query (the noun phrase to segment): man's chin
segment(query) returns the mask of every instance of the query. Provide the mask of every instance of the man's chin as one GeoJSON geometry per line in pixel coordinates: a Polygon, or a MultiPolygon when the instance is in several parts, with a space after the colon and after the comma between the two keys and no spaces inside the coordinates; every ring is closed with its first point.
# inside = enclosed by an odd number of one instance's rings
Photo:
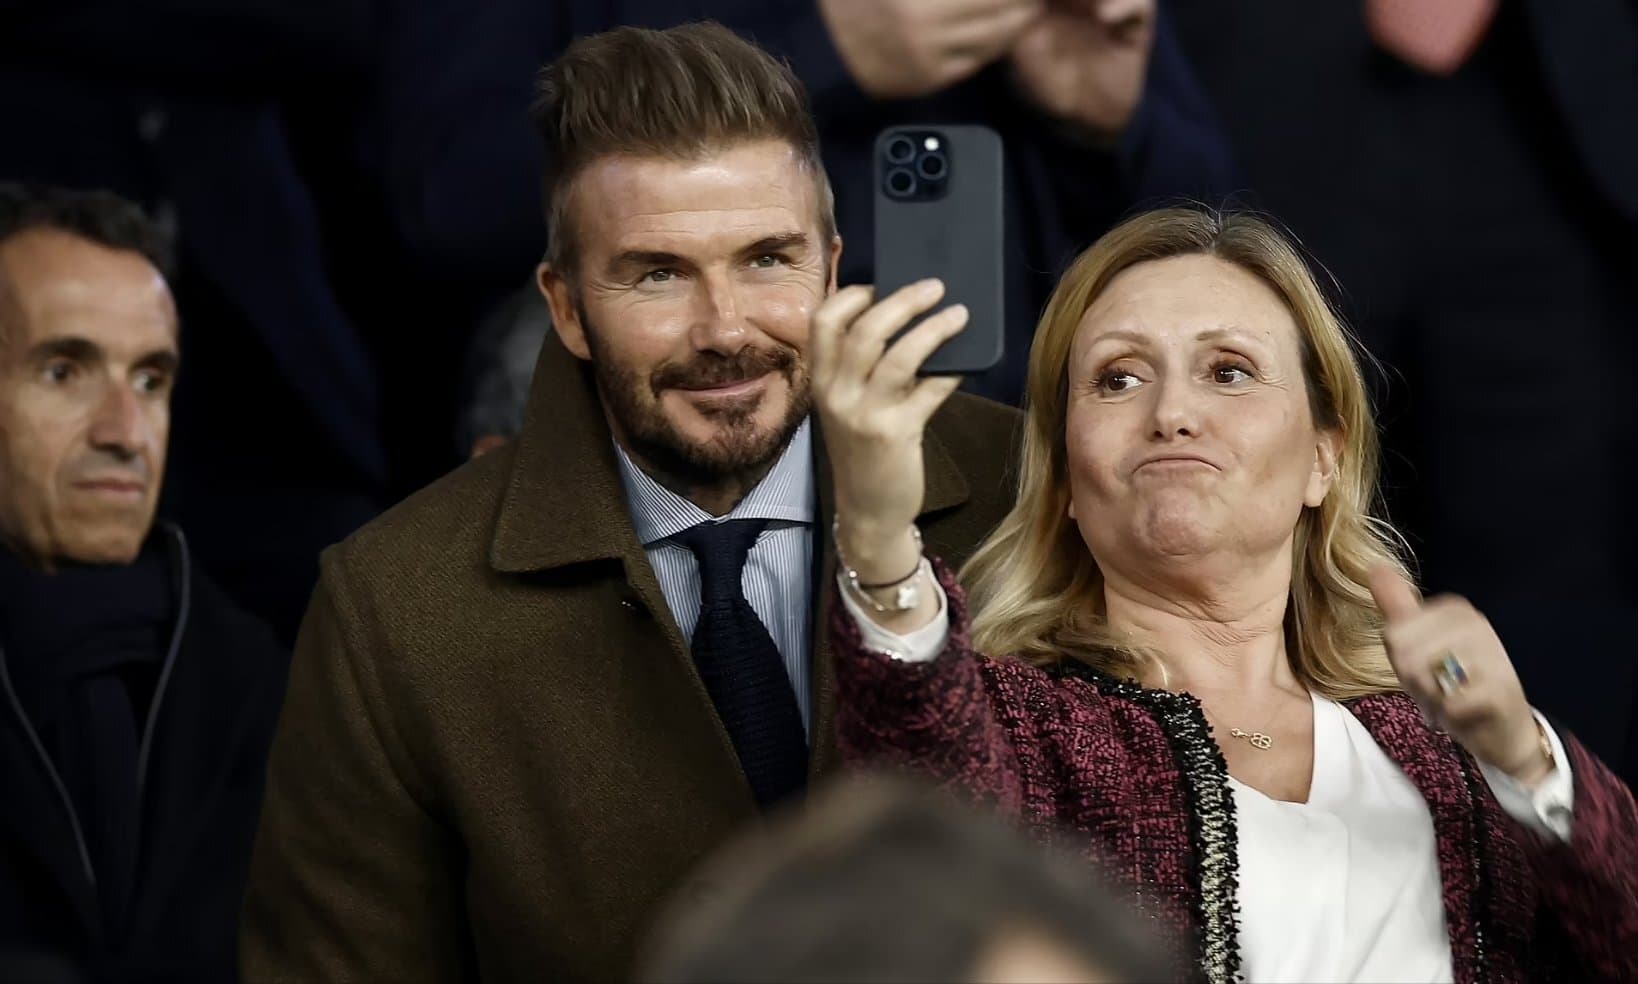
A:
{"type": "Polygon", "coordinates": [[[70,523],[67,529],[62,530],[52,552],[56,556],[68,561],[85,564],[124,565],[135,560],[150,532],[153,518],[151,511],[144,510],[134,514],[98,517],[95,521],[70,523]]]}

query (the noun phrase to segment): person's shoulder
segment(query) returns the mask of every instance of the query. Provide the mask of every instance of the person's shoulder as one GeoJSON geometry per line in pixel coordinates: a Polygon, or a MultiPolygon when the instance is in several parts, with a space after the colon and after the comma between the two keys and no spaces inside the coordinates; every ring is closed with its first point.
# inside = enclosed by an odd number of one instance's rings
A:
{"type": "Polygon", "coordinates": [[[1012,434],[1021,432],[1025,417],[1019,409],[973,394],[956,391],[930,419],[929,426],[942,437],[979,431],[988,434],[1012,434]]]}
{"type": "Polygon", "coordinates": [[[979,396],[956,392],[929,421],[928,431],[965,471],[976,469],[986,474],[1009,468],[1016,456],[1022,437],[1025,417],[1018,409],[979,396]]]}
{"type": "MultiPolygon", "coordinates": [[[[957,392],[928,423],[929,439],[946,453],[964,478],[969,495],[962,524],[972,526],[959,538],[964,544],[986,534],[1014,504],[1018,455],[1023,433],[1024,415],[1016,409],[984,398],[957,392]]],[[[950,557],[957,564],[965,560],[966,550],[959,550],[950,557]]]]}
{"type": "Polygon", "coordinates": [[[484,562],[517,447],[515,440],[465,463],[399,502],[323,554],[323,576],[334,578],[342,570],[352,579],[410,582],[433,571],[447,571],[484,562]]]}

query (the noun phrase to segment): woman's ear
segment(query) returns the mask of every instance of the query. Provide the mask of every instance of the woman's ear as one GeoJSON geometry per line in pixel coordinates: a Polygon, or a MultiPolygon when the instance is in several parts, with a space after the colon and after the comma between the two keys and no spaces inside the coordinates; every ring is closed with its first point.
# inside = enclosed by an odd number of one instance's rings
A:
{"type": "Polygon", "coordinates": [[[1305,506],[1316,507],[1322,505],[1336,478],[1344,442],[1342,431],[1334,428],[1319,430],[1316,441],[1314,463],[1304,497],[1305,506]]]}

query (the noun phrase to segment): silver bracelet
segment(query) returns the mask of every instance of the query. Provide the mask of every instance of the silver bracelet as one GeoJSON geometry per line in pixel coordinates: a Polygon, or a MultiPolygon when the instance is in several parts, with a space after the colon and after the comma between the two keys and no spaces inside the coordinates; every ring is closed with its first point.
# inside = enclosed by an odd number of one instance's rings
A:
{"type": "MultiPolygon", "coordinates": [[[[844,588],[859,604],[879,614],[895,614],[914,610],[921,602],[921,577],[923,573],[931,574],[931,566],[924,554],[920,556],[915,568],[907,575],[895,581],[869,585],[863,584],[858,573],[847,561],[841,548],[839,535],[840,515],[833,518],[833,540],[836,550],[838,565],[842,571],[844,588]],[[888,604],[883,604],[870,595],[867,591],[893,589],[893,601],[888,604]]],[[[923,548],[922,538],[918,527],[912,524],[911,529],[919,554],[923,548]]]]}

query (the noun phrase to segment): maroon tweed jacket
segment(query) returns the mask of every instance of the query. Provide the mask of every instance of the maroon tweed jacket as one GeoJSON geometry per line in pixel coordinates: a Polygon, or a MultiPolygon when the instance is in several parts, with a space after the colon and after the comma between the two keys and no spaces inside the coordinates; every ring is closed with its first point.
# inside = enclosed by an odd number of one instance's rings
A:
{"type": "MultiPolygon", "coordinates": [[[[1236,818],[1224,760],[1195,698],[1114,680],[1072,661],[1052,671],[972,652],[964,596],[946,567],[937,566],[950,600],[952,632],[945,652],[934,662],[910,665],[864,648],[857,626],[838,603],[831,610],[838,693],[837,734],[842,754],[851,761],[927,771],[1036,826],[1085,836],[1088,851],[1114,879],[1132,889],[1138,906],[1176,953],[1195,956],[1185,975],[1215,982],[1233,981],[1238,969],[1236,818]]],[[[1447,736],[1428,728],[1410,699],[1396,693],[1355,700],[1348,707],[1424,795],[1433,816],[1456,982],[1638,980],[1638,806],[1623,783],[1573,738],[1561,733],[1575,777],[1573,830],[1568,844],[1549,843],[1517,824],[1500,808],[1472,758],[1447,736]]]]}

